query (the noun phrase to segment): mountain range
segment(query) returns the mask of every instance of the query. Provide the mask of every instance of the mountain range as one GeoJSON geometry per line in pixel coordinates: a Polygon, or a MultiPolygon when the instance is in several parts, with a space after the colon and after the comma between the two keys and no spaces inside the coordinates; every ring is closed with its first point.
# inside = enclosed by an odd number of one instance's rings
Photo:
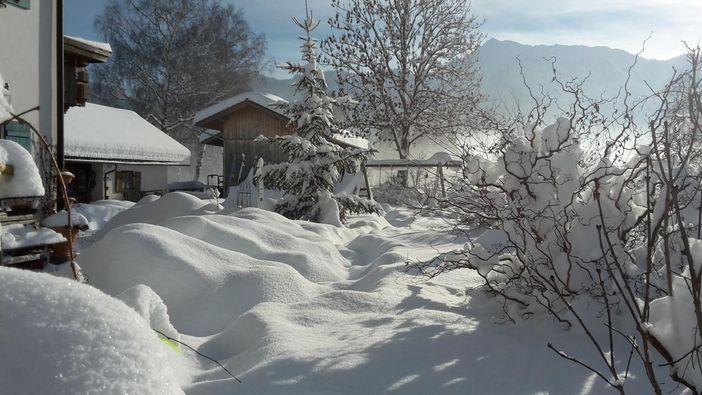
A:
{"type": "MultiPolygon", "coordinates": [[[[533,91],[549,93],[562,106],[570,103],[570,96],[562,91],[553,81],[553,74],[551,60],[555,60],[555,67],[558,78],[564,82],[574,79],[585,80],[582,92],[591,97],[611,97],[619,92],[626,81],[629,68],[636,62],[629,84],[629,91],[634,99],[647,95],[650,91],[649,87],[662,88],[672,75],[674,69],[681,70],[686,67],[686,57],[682,55],[668,60],[657,60],[642,58],[622,50],[605,47],[597,47],[562,45],[526,45],[511,41],[489,39],[477,50],[478,62],[482,75],[481,90],[495,106],[508,113],[512,113],[518,104],[524,109],[532,105],[528,90],[524,85],[520,73],[519,62],[521,62],[524,78],[533,91]]],[[[292,79],[285,80],[264,77],[255,88],[262,91],[273,93],[289,100],[293,96],[292,79]]],[[[327,72],[326,78],[332,91],[337,87],[335,72],[327,72]]]]}

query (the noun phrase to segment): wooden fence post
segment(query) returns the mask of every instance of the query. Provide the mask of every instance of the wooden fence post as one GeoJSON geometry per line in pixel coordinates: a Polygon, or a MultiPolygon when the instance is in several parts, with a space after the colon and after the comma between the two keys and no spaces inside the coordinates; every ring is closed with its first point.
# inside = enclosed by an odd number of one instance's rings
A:
{"type": "Polygon", "coordinates": [[[446,196],[446,192],[444,180],[443,168],[441,164],[440,163],[437,167],[438,174],[440,178],[440,182],[442,193],[442,197],[445,198],[446,196]]]}
{"type": "Polygon", "coordinates": [[[264,184],[263,177],[258,177],[261,173],[264,163],[263,158],[259,158],[257,162],[255,174],[254,178],[257,182],[257,207],[262,209],[264,197],[264,184]]]}

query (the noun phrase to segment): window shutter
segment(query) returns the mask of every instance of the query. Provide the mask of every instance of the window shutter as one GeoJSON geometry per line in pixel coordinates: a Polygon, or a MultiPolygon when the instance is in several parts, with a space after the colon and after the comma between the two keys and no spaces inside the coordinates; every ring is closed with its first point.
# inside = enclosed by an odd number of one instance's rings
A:
{"type": "Polygon", "coordinates": [[[13,121],[5,125],[5,137],[6,139],[14,141],[22,146],[30,152],[32,151],[32,146],[31,131],[29,127],[16,121],[13,121]]]}
{"type": "Polygon", "coordinates": [[[122,193],[124,190],[124,173],[126,172],[118,171],[115,175],[115,188],[114,192],[117,193],[122,193]]]}
{"type": "Polygon", "coordinates": [[[135,191],[140,192],[141,190],[141,172],[134,172],[133,175],[133,182],[132,189],[135,191]]]}

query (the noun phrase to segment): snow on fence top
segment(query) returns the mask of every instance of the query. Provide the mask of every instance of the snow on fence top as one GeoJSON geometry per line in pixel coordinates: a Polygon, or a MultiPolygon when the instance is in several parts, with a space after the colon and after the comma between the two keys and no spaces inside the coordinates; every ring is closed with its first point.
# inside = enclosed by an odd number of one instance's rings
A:
{"type": "Polygon", "coordinates": [[[45,245],[57,244],[66,241],[65,237],[51,229],[47,228],[35,228],[31,226],[27,226],[20,224],[4,225],[0,230],[0,250],[9,250],[34,247],[45,245]]]}
{"type": "Polygon", "coordinates": [[[189,161],[191,153],[188,149],[132,111],[88,103],[85,107],[72,107],[65,116],[65,154],[68,159],[87,159],[98,161],[158,162],[172,164],[185,163],[189,161]]]}
{"type": "Polygon", "coordinates": [[[445,152],[438,152],[428,159],[370,159],[365,166],[372,167],[387,167],[394,166],[401,167],[405,166],[412,167],[422,167],[437,166],[439,165],[447,167],[462,167],[462,161],[445,152]]]}

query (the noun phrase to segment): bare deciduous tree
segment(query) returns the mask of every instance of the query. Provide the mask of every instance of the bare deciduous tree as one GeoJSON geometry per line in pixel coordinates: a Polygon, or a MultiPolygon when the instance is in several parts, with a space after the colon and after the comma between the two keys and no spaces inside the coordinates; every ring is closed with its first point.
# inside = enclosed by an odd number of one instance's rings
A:
{"type": "Polygon", "coordinates": [[[225,5],[219,0],[192,0],[176,1],[154,0],[109,0],[103,13],[95,21],[96,28],[112,46],[113,54],[108,63],[95,68],[95,95],[98,102],[132,109],[166,133],[172,133],[177,129],[193,135],[193,140],[199,148],[198,132],[192,125],[192,118],[198,110],[247,89],[250,82],[258,76],[265,47],[265,37],[252,32],[241,11],[230,5],[225,5]]]}
{"type": "Polygon", "coordinates": [[[483,36],[478,30],[480,23],[470,13],[468,0],[333,0],[332,5],[338,13],[329,22],[335,33],[322,43],[326,62],[334,67],[338,75],[340,89],[361,101],[353,113],[349,115],[351,125],[365,131],[375,130],[380,138],[394,143],[400,158],[405,159],[409,157],[412,144],[423,137],[447,134],[467,125],[472,110],[481,99],[478,88],[479,82],[474,56],[483,36]]]}
{"type": "Polygon", "coordinates": [[[461,250],[439,256],[432,261],[412,265],[429,276],[461,268],[473,269],[484,281],[484,289],[501,301],[509,321],[545,312],[567,327],[577,327],[595,349],[598,360],[588,362],[548,344],[559,356],[588,369],[622,395],[631,372],[632,358],[638,357],[654,394],[666,392],[660,369],[668,369],[669,376],[695,393],[702,392],[702,335],[702,239],[702,143],[702,52],[699,47],[689,50],[689,70],[675,74],[664,88],[651,91],[649,98],[633,103],[625,83],[622,102],[615,98],[591,100],[583,94],[581,81],[562,82],[554,75],[554,81],[574,99],[562,118],[548,126],[542,118],[550,100],[538,98],[526,124],[493,122],[497,135],[489,150],[479,155],[466,151],[464,179],[453,187],[453,196],[444,202],[458,217],[488,229],[461,250]],[[635,111],[645,100],[656,102],[657,109],[642,126],[637,125],[635,111]],[[583,302],[595,301],[599,315],[585,310],[583,302]],[[624,106],[606,116],[604,106],[624,106]]]}

